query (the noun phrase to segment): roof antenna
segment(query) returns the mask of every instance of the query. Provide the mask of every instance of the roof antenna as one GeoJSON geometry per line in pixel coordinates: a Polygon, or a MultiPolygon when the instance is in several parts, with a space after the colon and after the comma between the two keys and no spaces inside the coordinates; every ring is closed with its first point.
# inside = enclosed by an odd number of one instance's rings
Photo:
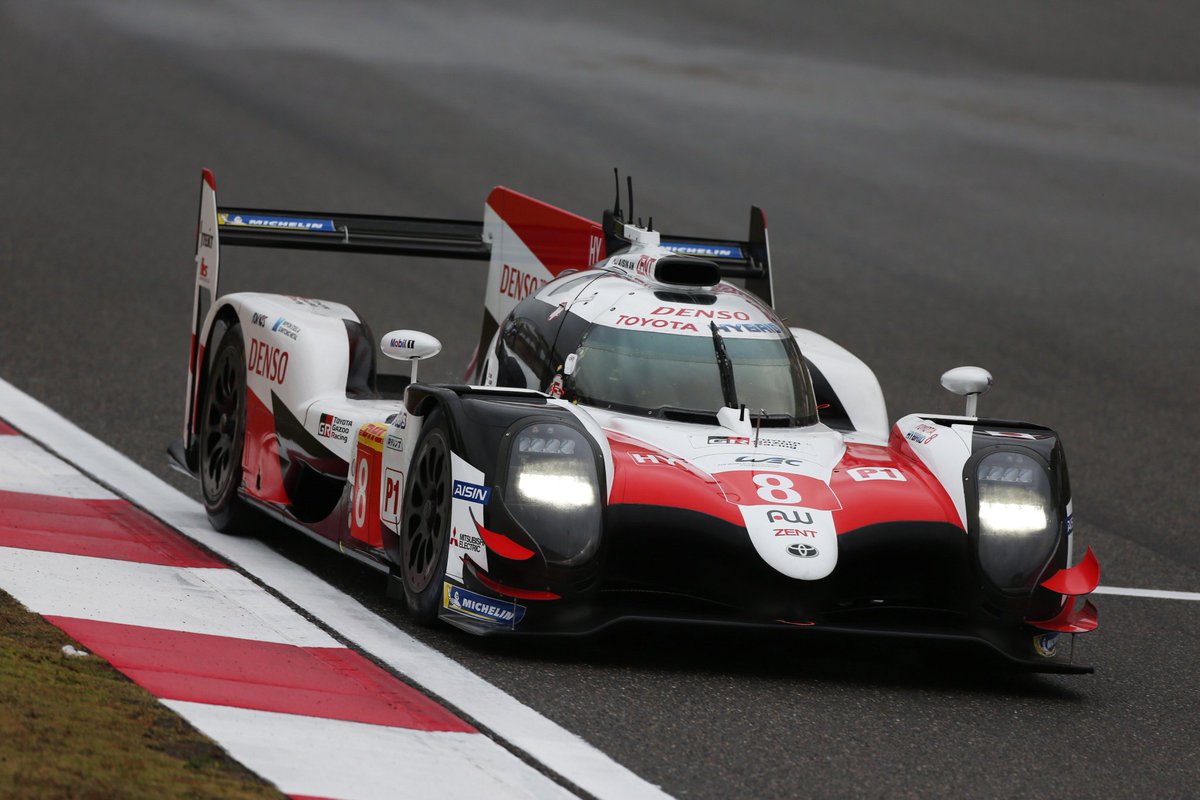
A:
{"type": "Polygon", "coordinates": [[[616,188],[613,212],[613,216],[618,220],[623,222],[620,204],[619,179],[619,169],[614,166],[614,179],[616,188]]]}
{"type": "Polygon", "coordinates": [[[651,215],[648,219],[648,225],[647,230],[649,231],[653,231],[653,218],[651,215]]]}
{"type": "Polygon", "coordinates": [[[627,176],[627,181],[629,205],[629,219],[631,223],[634,218],[634,206],[632,186],[632,175],[627,176]]]}

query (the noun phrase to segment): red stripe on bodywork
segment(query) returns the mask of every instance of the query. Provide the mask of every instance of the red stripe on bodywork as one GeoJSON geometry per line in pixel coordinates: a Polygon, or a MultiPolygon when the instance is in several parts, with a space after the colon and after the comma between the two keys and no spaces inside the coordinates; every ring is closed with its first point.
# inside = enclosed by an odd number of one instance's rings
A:
{"type": "Polygon", "coordinates": [[[202,178],[215,193],[216,190],[214,173],[209,168],[202,168],[202,178]]]}
{"type": "Polygon", "coordinates": [[[246,428],[242,458],[245,486],[248,493],[267,501],[290,505],[291,501],[284,486],[280,463],[278,439],[273,411],[262,402],[253,391],[246,390],[246,428]]]}
{"type": "Polygon", "coordinates": [[[488,196],[487,203],[515,233],[551,274],[556,277],[566,269],[584,269],[604,256],[603,228],[595,222],[504,187],[497,187],[488,196]]]}
{"type": "Polygon", "coordinates": [[[26,549],[179,567],[223,567],[228,566],[144,512],[123,499],[76,499],[25,493],[0,491],[0,545],[26,549]]]}
{"type": "Polygon", "coordinates": [[[19,435],[19,431],[13,428],[8,425],[2,420],[0,420],[0,435],[19,435]]]}
{"type": "Polygon", "coordinates": [[[472,726],[357,653],[342,647],[316,648],[63,617],[46,618],[149,691],[161,698],[358,722],[427,731],[476,732],[472,726]]]}
{"type": "Polygon", "coordinates": [[[611,431],[606,431],[613,459],[613,481],[609,504],[625,503],[666,506],[692,510],[720,518],[739,526],[745,525],[738,507],[727,500],[724,492],[716,479],[688,463],[685,458],[667,453],[643,441],[611,431]]]}
{"type": "Polygon", "coordinates": [[[961,521],[954,503],[940,483],[917,458],[907,458],[889,447],[848,442],[843,458],[832,474],[831,486],[842,502],[842,508],[834,513],[835,527],[841,533],[868,525],[898,521],[919,521],[946,522],[961,528],[961,521]],[[903,480],[876,479],[854,480],[851,470],[876,470],[876,474],[887,474],[886,469],[902,476],[903,480]]]}

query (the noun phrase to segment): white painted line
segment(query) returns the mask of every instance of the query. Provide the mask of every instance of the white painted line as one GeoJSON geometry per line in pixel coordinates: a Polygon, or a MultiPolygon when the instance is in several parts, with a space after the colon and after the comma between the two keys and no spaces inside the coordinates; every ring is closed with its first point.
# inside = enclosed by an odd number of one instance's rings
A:
{"type": "Polygon", "coordinates": [[[1094,590],[1094,594],[1103,594],[1162,599],[1193,601],[1200,601],[1200,593],[1119,587],[1099,586],[1094,590]]]}
{"type": "Polygon", "coordinates": [[[549,778],[532,769],[487,737],[474,733],[417,731],[344,721],[164,699],[164,703],[223,746],[237,760],[279,787],[284,793],[334,797],[344,800],[392,800],[396,798],[486,798],[490,800],[560,800],[573,797],[549,778]],[[304,759],[295,759],[295,753],[305,753],[304,759]]]}
{"type": "Polygon", "coordinates": [[[115,500],[117,497],[71,466],[49,454],[34,442],[22,436],[0,435],[0,491],[18,492],[79,499],[115,500]]]}
{"type": "Polygon", "coordinates": [[[52,410],[0,378],[0,407],[3,417],[26,434],[125,497],[236,564],[371,655],[389,665],[421,687],[441,697],[478,723],[599,800],[632,800],[670,797],[658,787],[649,783],[580,738],[526,706],[455,661],[406,634],[354,600],[252,538],[218,535],[208,524],[202,506],[52,410]]]}
{"type": "Polygon", "coordinates": [[[217,568],[183,568],[59,553],[0,547],[0,584],[28,609],[43,615],[71,617],[106,622],[307,647],[342,647],[334,638],[237,571],[217,568]]]}

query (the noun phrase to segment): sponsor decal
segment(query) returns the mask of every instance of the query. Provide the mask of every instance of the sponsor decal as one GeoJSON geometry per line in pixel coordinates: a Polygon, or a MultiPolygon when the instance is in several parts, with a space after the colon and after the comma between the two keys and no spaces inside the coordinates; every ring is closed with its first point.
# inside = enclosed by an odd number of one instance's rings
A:
{"type": "Polygon", "coordinates": [[[909,430],[905,435],[908,440],[918,444],[928,444],[935,440],[939,434],[938,428],[930,424],[924,423],[919,423],[909,430]]]}
{"type": "Polygon", "coordinates": [[[515,267],[503,264],[499,290],[501,294],[519,301],[532,294],[545,285],[546,281],[533,274],[525,272],[515,267]]]}
{"type": "Polygon", "coordinates": [[[657,259],[647,254],[639,255],[635,270],[638,275],[647,276],[651,275],[653,266],[657,259]]]}
{"type": "Polygon", "coordinates": [[[252,227],[333,232],[337,230],[331,219],[325,219],[256,214],[237,214],[219,213],[218,218],[219,225],[242,227],[252,227]]]}
{"type": "Polygon", "coordinates": [[[735,462],[746,464],[756,464],[783,465],[797,467],[803,466],[806,462],[799,460],[776,456],[763,456],[741,455],[735,458],[735,462]]]}
{"type": "Polygon", "coordinates": [[[556,374],[547,390],[547,394],[552,397],[559,398],[563,396],[564,392],[564,382],[561,374],[556,374]]]}
{"type": "Polygon", "coordinates": [[[798,536],[814,538],[819,534],[816,530],[807,529],[785,528],[774,528],[774,534],[776,537],[787,536],[798,536]]]}
{"type": "Polygon", "coordinates": [[[403,472],[390,468],[385,468],[384,475],[380,514],[382,520],[394,526],[399,524],[401,495],[404,481],[403,472]]]}
{"type": "Polygon", "coordinates": [[[629,452],[630,458],[636,463],[640,465],[653,465],[682,466],[681,460],[668,456],[656,454],[629,452]]]}
{"type": "Polygon", "coordinates": [[[1065,523],[1067,535],[1069,536],[1073,534],[1073,514],[1068,514],[1066,517],[1065,523]]]}
{"type": "Polygon", "coordinates": [[[201,247],[212,248],[214,239],[213,235],[209,233],[202,232],[200,233],[201,247]]]}
{"type": "Polygon", "coordinates": [[[454,480],[453,485],[452,496],[455,498],[486,505],[490,500],[491,487],[487,487],[459,480],[454,480]]]}
{"type": "Polygon", "coordinates": [[[404,452],[404,446],[402,438],[392,434],[388,434],[385,439],[385,447],[388,449],[400,452],[404,452]]]}
{"type": "Polygon", "coordinates": [[[601,257],[602,247],[602,238],[597,235],[592,235],[589,240],[588,257],[588,264],[591,265],[599,261],[601,257]]]}
{"type": "Polygon", "coordinates": [[[718,444],[745,445],[750,445],[751,441],[750,437],[742,436],[709,436],[707,440],[709,445],[718,444]]]}
{"type": "Polygon", "coordinates": [[[796,509],[769,509],[767,512],[767,519],[768,523],[773,523],[782,521],[797,524],[802,524],[809,525],[813,524],[813,518],[810,513],[801,511],[796,509]]]}
{"type": "Polygon", "coordinates": [[[406,429],[408,418],[408,414],[407,410],[402,410],[399,415],[397,423],[397,427],[401,429],[406,429]]]}
{"type": "Polygon", "coordinates": [[[479,553],[483,551],[483,541],[481,537],[473,534],[459,534],[456,527],[451,530],[450,544],[454,546],[470,552],[479,553]]]}
{"type": "Polygon", "coordinates": [[[1058,642],[1060,635],[1057,631],[1035,635],[1033,638],[1033,646],[1035,651],[1039,656],[1047,658],[1055,656],[1057,652],[1058,642]]]}
{"type": "Polygon", "coordinates": [[[815,546],[805,543],[799,542],[787,546],[787,552],[791,555],[803,558],[809,558],[816,557],[819,551],[815,546]]]}
{"type": "Polygon", "coordinates": [[[275,332],[279,333],[293,340],[297,340],[301,329],[299,326],[287,320],[283,317],[278,317],[274,322],[271,329],[275,332]]]}
{"type": "Polygon", "coordinates": [[[746,311],[733,311],[726,309],[710,309],[691,306],[677,306],[665,305],[658,307],[649,313],[654,316],[681,317],[728,321],[732,320],[749,322],[752,318],[746,311]]]}
{"type": "MultiPolygon", "coordinates": [[[[792,440],[761,437],[757,440],[757,447],[793,450],[812,449],[809,444],[792,440]]],[[[706,444],[713,445],[722,444],[746,446],[754,444],[754,437],[730,436],[709,436],[706,444]]],[[[698,445],[704,439],[693,439],[698,445]]]]}
{"type": "Polygon", "coordinates": [[[1026,440],[1037,440],[1050,437],[1045,435],[1041,436],[1028,433],[1007,431],[997,431],[985,430],[980,432],[993,437],[1012,438],[1026,440]]]}
{"type": "Polygon", "coordinates": [[[408,339],[393,337],[388,340],[389,347],[395,349],[406,350],[415,348],[416,344],[415,339],[408,339]]]}
{"type": "Polygon", "coordinates": [[[288,296],[288,299],[292,300],[295,304],[314,309],[318,309],[326,311],[332,311],[331,307],[319,300],[315,299],[296,296],[288,296]]]}
{"type": "Polygon", "coordinates": [[[526,610],[524,606],[496,598],[488,597],[445,581],[443,601],[444,608],[481,621],[515,626],[521,622],[526,610]]]}
{"type": "Polygon", "coordinates": [[[209,268],[202,256],[200,259],[200,265],[199,269],[201,278],[207,278],[209,273],[209,268]]]}
{"type": "Polygon", "coordinates": [[[690,243],[683,242],[663,241],[660,246],[679,254],[713,258],[734,259],[743,259],[744,255],[741,247],[734,245],[690,243]]]}
{"type": "Polygon", "coordinates": [[[383,440],[387,430],[386,426],[378,423],[368,423],[360,428],[358,436],[358,443],[367,446],[375,445],[373,449],[378,450],[382,449],[383,440]]]}
{"type": "Polygon", "coordinates": [[[906,479],[900,470],[894,468],[874,467],[857,467],[846,471],[855,482],[867,481],[884,480],[906,482],[906,479]]]}
{"type": "Polygon", "coordinates": [[[260,327],[265,327],[266,325],[267,315],[255,312],[253,312],[251,320],[253,325],[260,327]]]}
{"type": "Polygon", "coordinates": [[[341,418],[327,413],[320,416],[318,427],[318,435],[325,438],[330,438],[344,443],[348,441],[351,428],[353,424],[352,420],[341,418]]]}
{"type": "Polygon", "coordinates": [[[274,347],[252,336],[250,349],[247,358],[247,370],[278,384],[283,384],[285,380],[289,358],[289,353],[281,348],[274,347]]]}

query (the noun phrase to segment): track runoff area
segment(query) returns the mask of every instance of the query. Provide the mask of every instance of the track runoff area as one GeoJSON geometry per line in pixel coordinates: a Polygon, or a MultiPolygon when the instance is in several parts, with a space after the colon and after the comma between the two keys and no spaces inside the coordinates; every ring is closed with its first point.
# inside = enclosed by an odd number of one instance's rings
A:
{"type": "Polygon", "coordinates": [[[254,539],[220,535],[209,528],[203,507],[29,396],[0,379],[0,588],[109,662],[227,750],[230,755],[295,798],[487,797],[492,798],[666,798],[666,794],[583,741],[450,659],[399,630],[358,603],[254,539]]]}
{"type": "MultiPolygon", "coordinates": [[[[0,379],[0,588],[108,661],[226,749],[235,758],[294,797],[361,798],[440,795],[503,798],[663,798],[667,795],[575,736],[255,540],[214,533],[200,505],[15,387],[0,379]]],[[[1095,593],[1177,601],[1200,601],[1200,593],[1102,586],[1095,593]]]]}

